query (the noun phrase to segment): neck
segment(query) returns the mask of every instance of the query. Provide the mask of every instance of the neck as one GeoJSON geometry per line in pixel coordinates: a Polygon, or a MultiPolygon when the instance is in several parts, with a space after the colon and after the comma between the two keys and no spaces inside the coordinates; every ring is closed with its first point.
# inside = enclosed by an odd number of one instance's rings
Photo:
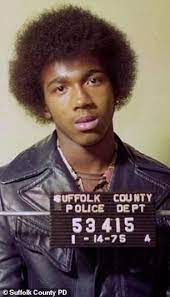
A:
{"type": "Polygon", "coordinates": [[[59,137],[59,143],[62,151],[67,160],[74,170],[86,173],[103,173],[107,168],[111,162],[113,158],[115,147],[115,143],[113,130],[109,131],[108,132],[105,136],[100,142],[90,146],[82,146],[76,143],[69,139],[67,139],[67,141],[61,137],[59,137]]]}

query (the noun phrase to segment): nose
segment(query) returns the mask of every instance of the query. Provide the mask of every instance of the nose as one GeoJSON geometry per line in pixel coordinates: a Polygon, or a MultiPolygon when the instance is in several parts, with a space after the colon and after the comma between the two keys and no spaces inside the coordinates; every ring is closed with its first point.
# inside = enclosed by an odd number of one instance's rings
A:
{"type": "Polygon", "coordinates": [[[94,105],[93,101],[90,95],[84,87],[83,89],[83,86],[78,85],[76,86],[75,87],[73,96],[74,98],[74,107],[75,111],[77,109],[86,108],[90,107],[94,105]]]}

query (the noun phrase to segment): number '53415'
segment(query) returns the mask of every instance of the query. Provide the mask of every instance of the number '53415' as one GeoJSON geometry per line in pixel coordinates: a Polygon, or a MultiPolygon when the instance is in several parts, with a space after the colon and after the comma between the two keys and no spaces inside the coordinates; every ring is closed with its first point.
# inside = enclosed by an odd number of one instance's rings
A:
{"type": "MultiPolygon", "coordinates": [[[[134,218],[132,217],[127,217],[120,219],[121,218],[116,218],[110,219],[112,218],[106,218],[102,224],[101,226],[101,230],[106,231],[104,232],[108,233],[112,232],[113,228],[116,233],[125,232],[129,233],[134,231],[134,218]],[[122,224],[121,225],[121,220],[123,220],[122,224]]],[[[77,234],[82,232],[83,231],[89,233],[94,233],[96,230],[96,222],[94,218],[89,218],[85,219],[85,230],[83,230],[83,218],[72,218],[72,228],[73,232],[77,234]]]]}

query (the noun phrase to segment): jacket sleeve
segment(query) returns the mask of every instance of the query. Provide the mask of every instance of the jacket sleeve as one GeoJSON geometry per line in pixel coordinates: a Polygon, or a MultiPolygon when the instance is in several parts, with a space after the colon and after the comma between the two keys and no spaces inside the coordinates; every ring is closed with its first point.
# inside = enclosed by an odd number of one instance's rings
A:
{"type": "MultiPolygon", "coordinates": [[[[15,245],[13,237],[10,231],[10,225],[9,218],[5,216],[0,215],[0,296],[3,296],[3,289],[16,289],[23,288],[22,271],[22,260],[19,254],[15,245]]],[[[2,200],[1,193],[0,191],[0,212],[5,211],[2,200]]]]}

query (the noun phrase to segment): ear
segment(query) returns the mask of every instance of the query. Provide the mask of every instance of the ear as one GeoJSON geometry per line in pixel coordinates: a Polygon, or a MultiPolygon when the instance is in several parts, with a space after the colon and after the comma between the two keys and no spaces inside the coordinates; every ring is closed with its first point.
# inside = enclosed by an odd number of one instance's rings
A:
{"type": "Polygon", "coordinates": [[[44,115],[45,119],[49,120],[53,117],[52,116],[48,108],[49,107],[45,105],[44,110],[44,115]]]}

